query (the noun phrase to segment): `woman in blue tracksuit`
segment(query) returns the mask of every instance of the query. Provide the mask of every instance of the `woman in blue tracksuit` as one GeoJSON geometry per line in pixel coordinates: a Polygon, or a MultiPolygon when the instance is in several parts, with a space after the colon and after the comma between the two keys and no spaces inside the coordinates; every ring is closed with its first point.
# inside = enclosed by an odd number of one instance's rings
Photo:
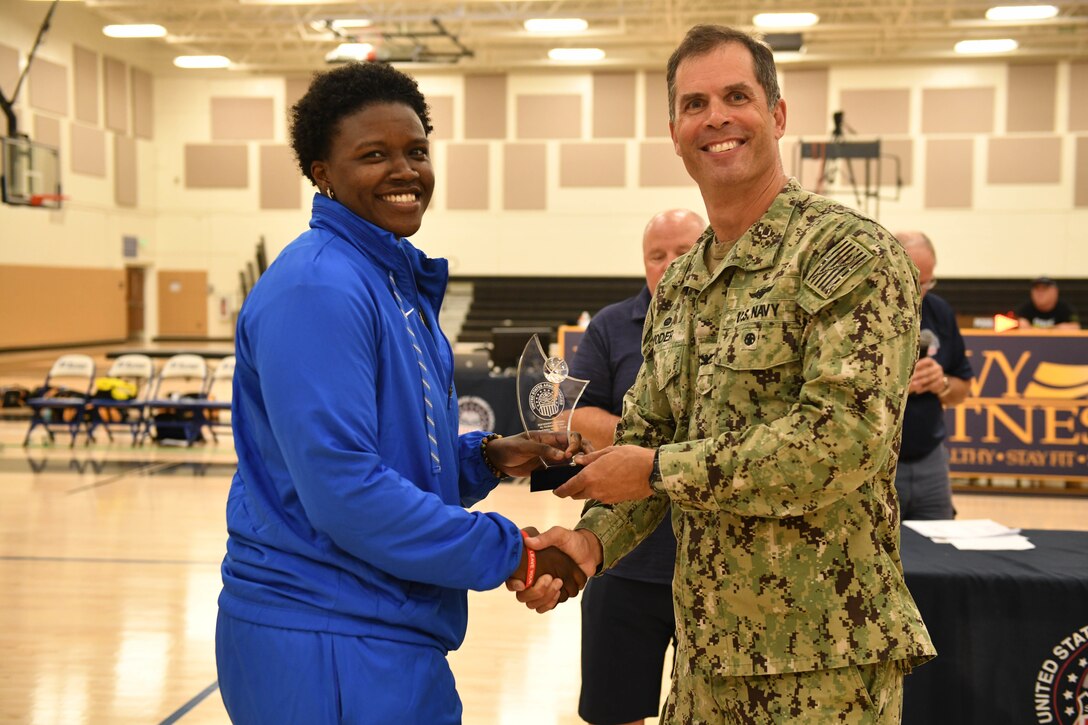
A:
{"type": "MultiPolygon", "coordinates": [[[[458,723],[462,710],[445,654],[462,643],[467,623],[467,589],[485,590],[528,575],[528,559],[518,527],[499,515],[464,510],[487,494],[504,475],[523,475],[547,460],[567,459],[581,443],[550,434],[501,438],[474,433],[458,436],[458,408],[452,381],[452,351],[436,322],[448,278],[447,261],[428,258],[404,239],[417,231],[435,185],[426,138],[431,129],[425,100],[412,79],[384,64],[353,64],[319,75],[292,111],[292,143],[303,173],[316,185],[310,228],[284,249],[248,296],[237,323],[233,418],[238,465],[227,503],[228,538],[216,639],[219,685],[231,720],[248,723],[458,723]]],[[[536,576],[551,575],[556,599],[576,594],[586,577],[558,550],[536,552],[536,576]]]]}

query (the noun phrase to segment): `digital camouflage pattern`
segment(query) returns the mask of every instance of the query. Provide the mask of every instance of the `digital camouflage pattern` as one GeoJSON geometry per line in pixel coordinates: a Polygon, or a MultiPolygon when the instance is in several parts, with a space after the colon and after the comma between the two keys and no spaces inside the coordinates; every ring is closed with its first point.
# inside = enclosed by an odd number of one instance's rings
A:
{"type": "Polygon", "coordinates": [[[898,505],[893,482],[908,382],[917,358],[919,295],[915,269],[894,237],[873,221],[827,199],[807,192],[791,179],[762,218],[741,237],[712,275],[702,260],[714,233],[709,228],[690,253],[672,263],[660,284],[648,315],[643,342],[645,362],[625,400],[616,443],[658,448],[665,491],[644,500],[591,507],[578,525],[601,538],[606,569],[652,531],[670,503],[678,546],[674,588],[678,643],[676,657],[684,669],[728,676],[776,674],[901,659],[917,665],[935,653],[919,613],[905,585],[900,558],[898,505]]]}
{"type": "Polygon", "coordinates": [[[675,673],[692,684],[680,691],[674,689],[664,707],[661,722],[688,725],[708,725],[770,723],[810,723],[822,725],[900,725],[902,718],[903,688],[903,670],[900,662],[883,662],[849,666],[833,669],[759,676],[714,678],[702,673],[675,673]]]}

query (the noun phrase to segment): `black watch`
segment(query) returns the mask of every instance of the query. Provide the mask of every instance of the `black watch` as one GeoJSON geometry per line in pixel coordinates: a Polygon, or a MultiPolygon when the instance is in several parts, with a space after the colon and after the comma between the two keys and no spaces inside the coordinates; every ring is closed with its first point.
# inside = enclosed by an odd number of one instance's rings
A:
{"type": "Polygon", "coordinates": [[[652,491],[657,492],[664,492],[662,476],[660,468],[660,449],[656,449],[654,454],[651,473],[649,477],[649,483],[652,491]]]}

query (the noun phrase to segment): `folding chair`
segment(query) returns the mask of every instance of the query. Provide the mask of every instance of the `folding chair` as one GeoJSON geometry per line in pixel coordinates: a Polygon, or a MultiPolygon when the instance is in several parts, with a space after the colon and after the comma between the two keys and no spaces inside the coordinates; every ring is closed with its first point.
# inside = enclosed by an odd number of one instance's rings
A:
{"type": "Polygon", "coordinates": [[[181,353],[167,359],[155,380],[154,390],[147,402],[143,432],[139,439],[140,444],[147,438],[181,440],[189,447],[201,437],[202,417],[199,411],[199,406],[206,392],[208,374],[206,361],[201,355],[181,353]],[[171,429],[182,432],[182,439],[166,435],[171,429]]]}
{"type": "Polygon", "coordinates": [[[210,375],[203,400],[195,401],[191,404],[202,418],[201,425],[207,428],[215,443],[219,442],[214,428],[220,427],[231,428],[231,405],[233,390],[233,381],[236,359],[233,354],[222,359],[215,367],[210,375]]]}
{"type": "Polygon", "coordinates": [[[107,377],[133,384],[137,393],[129,399],[117,399],[113,397],[103,397],[96,380],[96,392],[89,403],[90,411],[87,427],[88,443],[94,440],[94,433],[97,428],[103,427],[111,443],[113,440],[112,429],[121,427],[128,430],[132,437],[132,446],[136,445],[146,421],[147,403],[152,391],[155,371],[152,359],[145,354],[124,354],[117,358],[107,372],[107,377]]]}
{"type": "Polygon", "coordinates": [[[31,410],[31,420],[23,444],[28,446],[33,429],[40,426],[44,428],[51,444],[54,440],[53,427],[65,428],[71,436],[70,447],[74,446],[74,442],[85,417],[87,402],[93,391],[95,372],[95,361],[86,354],[67,354],[59,357],[54,363],[46,377],[43,386],[26,401],[31,410]]]}

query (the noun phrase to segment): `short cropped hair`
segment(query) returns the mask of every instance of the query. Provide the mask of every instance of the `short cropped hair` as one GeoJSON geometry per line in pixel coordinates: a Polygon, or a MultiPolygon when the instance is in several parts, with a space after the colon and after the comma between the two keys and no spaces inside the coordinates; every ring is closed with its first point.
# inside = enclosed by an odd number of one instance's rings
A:
{"type": "Polygon", "coordinates": [[[417,114],[427,136],[432,132],[428,106],[414,78],[383,63],[352,62],[326,72],[316,74],[304,96],[291,108],[290,123],[291,144],[303,175],[317,186],[311,174],[311,166],[314,161],[327,159],[331,151],[332,140],[342,119],[374,104],[387,103],[400,103],[408,106],[417,114]]]}
{"type": "Polygon", "coordinates": [[[676,90],[675,83],[677,70],[681,62],[689,58],[706,54],[725,44],[738,43],[747,48],[752,56],[756,78],[766,95],[768,108],[773,110],[781,97],[773,54],[769,46],[757,37],[736,29],[719,25],[696,25],[690,29],[683,40],[669,58],[667,66],[667,79],[669,114],[670,122],[675,120],[675,110],[676,90]]]}

